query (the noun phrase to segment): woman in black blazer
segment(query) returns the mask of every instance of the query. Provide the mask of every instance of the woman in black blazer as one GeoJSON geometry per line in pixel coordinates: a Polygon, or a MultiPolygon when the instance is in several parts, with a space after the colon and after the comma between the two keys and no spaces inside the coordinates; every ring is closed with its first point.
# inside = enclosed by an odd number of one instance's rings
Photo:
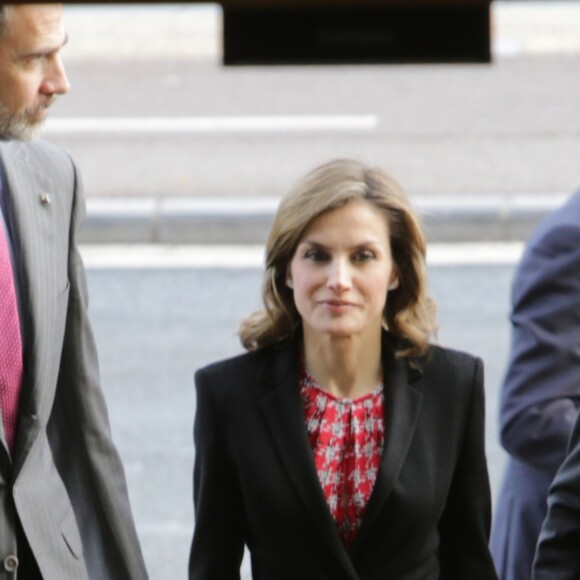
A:
{"type": "Polygon", "coordinates": [[[469,355],[428,344],[435,327],[434,306],[426,291],[425,242],[420,225],[400,187],[384,172],[351,160],[326,163],[309,174],[281,201],[267,245],[263,292],[264,308],[243,321],[240,334],[248,353],[209,366],[196,372],[197,403],[195,436],[194,498],[196,521],[189,566],[189,580],[238,580],[245,545],[250,549],[253,580],[484,580],[497,578],[487,546],[490,523],[490,492],[484,448],[483,370],[481,361],[469,355]]]}

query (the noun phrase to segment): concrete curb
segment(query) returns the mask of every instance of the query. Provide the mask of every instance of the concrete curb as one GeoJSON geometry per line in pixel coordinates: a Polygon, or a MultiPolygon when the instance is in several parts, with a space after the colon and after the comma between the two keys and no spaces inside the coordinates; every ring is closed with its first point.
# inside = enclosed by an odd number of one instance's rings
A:
{"type": "MultiPolygon", "coordinates": [[[[279,200],[275,198],[242,198],[201,199],[164,197],[160,198],[88,198],[87,203],[87,217],[80,234],[80,243],[99,244],[127,243],[154,244],[261,244],[265,242],[279,200]]],[[[422,218],[429,240],[434,242],[521,241],[526,239],[540,220],[548,213],[563,203],[569,194],[552,194],[461,196],[433,196],[412,199],[414,204],[422,218]]]]}

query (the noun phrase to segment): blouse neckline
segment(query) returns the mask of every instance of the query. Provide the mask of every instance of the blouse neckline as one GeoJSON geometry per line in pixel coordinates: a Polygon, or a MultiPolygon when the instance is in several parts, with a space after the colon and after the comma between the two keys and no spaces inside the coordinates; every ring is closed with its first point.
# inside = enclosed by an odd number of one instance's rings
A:
{"type": "Polygon", "coordinates": [[[342,397],[331,393],[325,389],[310,375],[306,369],[302,366],[301,374],[303,379],[302,383],[304,387],[313,389],[325,396],[329,399],[339,404],[346,405],[356,405],[377,396],[383,391],[384,385],[383,380],[371,391],[369,393],[356,397],[342,397]]]}

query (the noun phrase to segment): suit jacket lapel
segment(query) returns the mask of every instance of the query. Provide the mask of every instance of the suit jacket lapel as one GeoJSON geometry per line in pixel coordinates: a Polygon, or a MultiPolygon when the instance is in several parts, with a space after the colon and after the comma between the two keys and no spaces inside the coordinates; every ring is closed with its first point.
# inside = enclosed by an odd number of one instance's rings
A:
{"type": "Polygon", "coordinates": [[[263,381],[268,384],[267,394],[261,399],[261,405],[275,445],[288,476],[302,502],[304,508],[312,517],[313,524],[319,528],[321,538],[333,552],[333,557],[341,561],[344,569],[353,580],[358,580],[358,576],[341,541],[318,478],[311,448],[308,439],[299,385],[298,364],[298,341],[294,340],[291,346],[282,349],[273,356],[263,373],[263,381]]]}
{"type": "Polygon", "coordinates": [[[11,142],[0,144],[0,155],[4,168],[10,199],[13,243],[20,274],[19,278],[25,331],[24,373],[20,404],[20,414],[14,470],[18,470],[38,431],[38,421],[28,421],[30,417],[41,416],[43,410],[42,399],[47,389],[40,388],[39,379],[47,355],[56,314],[54,307],[56,288],[46,281],[51,279],[50,271],[54,266],[54,226],[47,209],[39,203],[39,194],[43,191],[50,191],[50,184],[32,161],[26,144],[11,142]]]}
{"type": "Polygon", "coordinates": [[[355,553],[358,546],[362,543],[372,524],[388,498],[406,460],[409,449],[418,421],[422,399],[422,395],[409,384],[422,373],[418,370],[409,368],[406,360],[395,357],[395,341],[391,335],[385,333],[382,352],[384,373],[385,415],[386,430],[385,441],[378,474],[362,523],[350,553],[355,553]]]}

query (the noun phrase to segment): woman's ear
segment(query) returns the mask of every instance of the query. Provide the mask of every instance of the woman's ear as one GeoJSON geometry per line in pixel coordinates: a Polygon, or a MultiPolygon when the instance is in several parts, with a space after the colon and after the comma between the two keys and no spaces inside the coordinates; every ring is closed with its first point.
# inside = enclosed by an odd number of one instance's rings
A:
{"type": "Polygon", "coordinates": [[[285,283],[288,288],[293,289],[293,283],[289,271],[287,274],[285,283]]]}
{"type": "Polygon", "coordinates": [[[393,290],[399,287],[399,280],[398,276],[394,275],[394,276],[388,287],[388,291],[393,290]]]}

